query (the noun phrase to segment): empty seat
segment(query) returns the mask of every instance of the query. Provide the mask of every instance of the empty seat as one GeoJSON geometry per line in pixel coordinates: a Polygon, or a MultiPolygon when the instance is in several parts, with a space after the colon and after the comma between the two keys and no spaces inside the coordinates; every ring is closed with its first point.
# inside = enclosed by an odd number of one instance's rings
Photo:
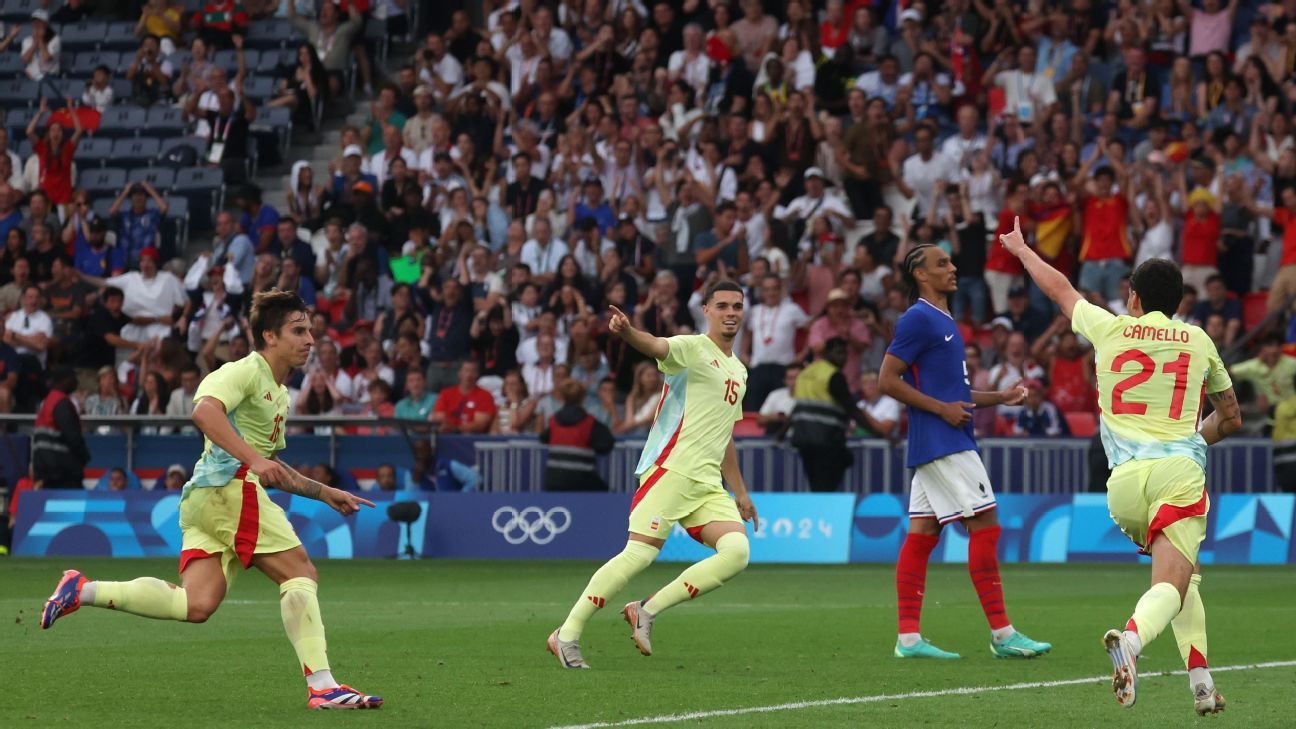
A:
{"type": "Polygon", "coordinates": [[[276,79],[266,76],[252,76],[245,79],[243,85],[243,94],[256,105],[270,98],[274,94],[274,90],[276,83],[276,79]]]}
{"type": "Polygon", "coordinates": [[[35,115],[36,111],[28,108],[15,108],[9,110],[4,118],[4,125],[8,132],[11,146],[17,140],[25,138],[25,129],[31,118],[35,115]]]}
{"type": "Polygon", "coordinates": [[[97,136],[114,138],[135,136],[146,127],[147,111],[140,107],[129,105],[119,105],[108,108],[101,116],[99,128],[96,132],[97,136]]]}
{"type": "Polygon", "coordinates": [[[173,188],[175,177],[175,170],[165,167],[147,167],[133,170],[128,174],[127,183],[147,182],[161,194],[173,188]]]}
{"type": "Polygon", "coordinates": [[[157,105],[148,109],[146,122],[148,133],[164,137],[181,134],[186,126],[181,109],[166,105],[157,105]]]}
{"type": "Polygon", "coordinates": [[[114,143],[112,139],[84,136],[78,143],[75,156],[76,162],[84,169],[106,166],[109,160],[113,158],[113,149],[114,143]]]}
{"type": "Polygon", "coordinates": [[[130,102],[133,95],[133,89],[131,81],[124,78],[112,78],[110,84],[114,93],[114,104],[122,104],[130,102]]]}
{"type": "Polygon", "coordinates": [[[295,34],[295,30],[285,18],[265,18],[251,24],[245,37],[245,47],[259,49],[277,49],[287,47],[291,36],[295,34]]]}
{"type": "Polygon", "coordinates": [[[94,197],[105,195],[114,196],[124,188],[127,176],[126,171],[118,168],[93,168],[89,169],[82,169],[78,178],[78,186],[84,188],[94,197]]]}
{"type": "Polygon", "coordinates": [[[110,69],[115,69],[119,67],[119,54],[115,51],[105,51],[87,50],[76,54],[70,69],[68,69],[72,75],[83,77],[89,77],[98,66],[105,66],[110,69]]]}
{"type": "Polygon", "coordinates": [[[135,23],[127,22],[114,22],[108,24],[105,34],[99,47],[103,49],[109,49],[123,52],[128,51],[133,52],[140,44],[140,39],[136,37],[134,33],[135,23]]]}
{"type": "MultiPolygon", "coordinates": [[[[222,50],[216,52],[212,59],[214,65],[223,69],[232,77],[238,69],[237,52],[233,50],[222,50]]],[[[244,49],[245,66],[249,72],[255,69],[259,61],[259,51],[252,49],[244,49]]]]}
{"type": "Polygon", "coordinates": [[[28,23],[32,12],[44,5],[38,0],[5,0],[0,6],[0,19],[10,23],[28,23]]]}
{"type": "Polygon", "coordinates": [[[112,150],[113,165],[129,169],[149,166],[157,158],[160,147],[160,139],[152,137],[140,137],[138,138],[125,138],[117,139],[113,145],[112,150]]]}
{"type": "Polygon", "coordinates": [[[288,107],[270,107],[262,106],[257,109],[257,116],[250,125],[250,130],[257,132],[272,132],[278,135],[280,139],[280,149],[286,151],[290,143],[291,136],[292,120],[291,116],[292,112],[288,107]]]}
{"type": "Polygon", "coordinates": [[[64,51],[85,51],[97,49],[108,33],[108,24],[101,21],[87,19],[80,22],[62,26],[59,36],[64,51]]]}
{"type": "Polygon", "coordinates": [[[221,205],[223,196],[223,173],[219,168],[189,167],[178,170],[172,190],[174,194],[187,198],[189,202],[190,226],[192,230],[206,230],[210,228],[216,209],[221,205]]]}
{"type": "Polygon", "coordinates": [[[165,58],[171,65],[174,72],[178,74],[185,65],[189,64],[192,60],[192,52],[186,49],[179,49],[165,58]]]}
{"type": "Polygon", "coordinates": [[[296,53],[296,47],[291,48],[263,50],[260,55],[259,61],[255,69],[258,74],[279,77],[286,67],[295,65],[296,53]]]}
{"type": "Polygon", "coordinates": [[[164,246],[170,243],[173,247],[174,255],[182,255],[188,239],[189,219],[189,200],[181,195],[164,195],[168,208],[163,227],[164,246]]]}
{"type": "Polygon", "coordinates": [[[0,81],[0,105],[6,108],[23,107],[29,107],[37,98],[37,82],[24,78],[14,78],[0,81]]]}
{"type": "Polygon", "coordinates": [[[12,78],[14,74],[18,74],[22,72],[24,66],[18,53],[6,53],[0,55],[0,77],[12,78]]]}
{"type": "MultiPolygon", "coordinates": [[[[100,197],[92,200],[91,208],[97,218],[106,220],[110,220],[110,218],[109,212],[115,200],[115,197],[100,197]]],[[[111,220],[110,226],[113,224],[111,220]]]]}

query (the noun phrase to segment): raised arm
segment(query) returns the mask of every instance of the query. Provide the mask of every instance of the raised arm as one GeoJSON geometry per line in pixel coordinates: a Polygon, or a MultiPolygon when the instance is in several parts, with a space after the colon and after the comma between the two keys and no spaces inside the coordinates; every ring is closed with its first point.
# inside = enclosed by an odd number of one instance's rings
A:
{"type": "Polygon", "coordinates": [[[1043,292],[1060,307],[1063,314],[1070,320],[1075,304],[1083,298],[1071,284],[1065,275],[1041,259],[1036,252],[1026,245],[1020,229],[1019,218],[1014,218],[1014,231],[1000,236],[1000,241],[1004,248],[1021,260],[1027,272],[1043,292]]]}
{"type": "Polygon", "coordinates": [[[1212,445],[1237,432],[1242,426],[1240,407],[1232,387],[1220,392],[1206,394],[1215,409],[1202,423],[1199,432],[1208,445],[1212,445]]]}
{"type": "Polygon", "coordinates": [[[632,326],[627,315],[614,306],[610,306],[611,314],[608,321],[609,331],[620,337],[641,353],[656,360],[664,360],[669,354],[669,345],[666,339],[648,333],[632,326]]]}

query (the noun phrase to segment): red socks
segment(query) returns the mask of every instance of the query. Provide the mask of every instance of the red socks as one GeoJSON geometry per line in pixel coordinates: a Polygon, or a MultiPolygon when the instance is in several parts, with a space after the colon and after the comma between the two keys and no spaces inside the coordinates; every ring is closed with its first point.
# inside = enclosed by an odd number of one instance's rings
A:
{"type": "Polygon", "coordinates": [[[920,633],[919,624],[929,556],[939,541],[939,537],[909,532],[900,551],[896,571],[896,582],[899,634],[920,633]]]}
{"type": "Polygon", "coordinates": [[[995,526],[970,532],[969,541],[968,567],[971,578],[992,631],[1011,625],[1006,613],[997,558],[997,542],[1001,532],[1001,527],[995,526]]]}

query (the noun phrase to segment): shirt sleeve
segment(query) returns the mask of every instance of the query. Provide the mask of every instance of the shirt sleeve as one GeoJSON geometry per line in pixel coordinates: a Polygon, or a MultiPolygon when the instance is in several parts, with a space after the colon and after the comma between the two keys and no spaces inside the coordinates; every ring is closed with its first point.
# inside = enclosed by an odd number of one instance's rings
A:
{"type": "Polygon", "coordinates": [[[1089,302],[1082,300],[1076,303],[1073,309],[1071,322],[1073,331],[1095,344],[1100,343],[1105,325],[1115,320],[1115,316],[1109,312],[1089,302]]]}
{"type": "Polygon", "coordinates": [[[666,339],[668,346],[668,353],[666,357],[657,361],[658,369],[666,375],[674,375],[686,369],[693,358],[694,349],[694,342],[693,335],[678,335],[666,339]]]}
{"type": "Polygon", "coordinates": [[[905,314],[898,322],[894,338],[887,349],[887,354],[894,356],[908,364],[912,364],[931,345],[931,339],[926,335],[923,323],[919,318],[905,314]]]}
{"type": "Polygon", "coordinates": [[[202,380],[193,398],[196,404],[206,397],[211,397],[222,403],[227,414],[231,412],[247,398],[248,385],[253,379],[247,376],[240,363],[231,363],[216,370],[202,380]]]}
{"type": "Polygon", "coordinates": [[[1231,378],[1221,358],[1213,341],[1206,337],[1205,342],[1207,354],[1206,393],[1211,394],[1222,392],[1233,387],[1231,378]]]}

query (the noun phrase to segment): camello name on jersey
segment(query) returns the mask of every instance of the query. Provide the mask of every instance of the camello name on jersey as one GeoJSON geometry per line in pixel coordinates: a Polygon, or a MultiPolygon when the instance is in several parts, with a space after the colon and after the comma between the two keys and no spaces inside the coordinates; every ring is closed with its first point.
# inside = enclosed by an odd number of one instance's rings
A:
{"type": "Polygon", "coordinates": [[[1167,341],[1187,343],[1189,339],[1188,331],[1141,325],[1128,325],[1123,332],[1124,338],[1158,341],[1167,341]]]}

